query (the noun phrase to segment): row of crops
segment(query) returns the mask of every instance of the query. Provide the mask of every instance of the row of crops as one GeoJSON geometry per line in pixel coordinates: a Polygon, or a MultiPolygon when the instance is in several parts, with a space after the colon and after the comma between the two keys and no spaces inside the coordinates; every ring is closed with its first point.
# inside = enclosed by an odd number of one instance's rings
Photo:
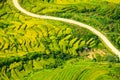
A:
{"type": "Polygon", "coordinates": [[[10,54],[12,55],[17,53],[28,52],[33,52],[31,51],[40,52],[46,52],[48,54],[55,52],[60,52],[68,54],[78,55],[78,51],[82,52],[83,50],[88,49],[88,50],[99,45],[99,39],[95,37],[97,36],[90,37],[85,39],[85,38],[81,36],[80,38],[75,37],[72,33],[72,29],[70,28],[62,28],[52,25],[39,25],[38,23],[47,23],[43,20],[44,21],[35,21],[31,20],[33,21],[27,21],[24,23],[16,22],[12,22],[11,25],[6,28],[1,28],[0,41],[0,48],[1,56],[6,56],[5,54],[9,55],[10,54]],[[27,23],[32,22],[29,24],[27,23]]]}
{"type": "Polygon", "coordinates": [[[23,7],[29,11],[37,14],[42,14],[54,16],[60,17],[73,19],[79,21],[84,22],[82,23],[86,23],[94,27],[98,30],[102,31],[102,33],[109,37],[109,38],[113,43],[113,45],[114,43],[119,50],[120,44],[119,46],[120,42],[120,37],[119,39],[120,35],[119,33],[120,31],[120,25],[119,21],[120,17],[119,12],[120,14],[120,4],[117,4],[104,1],[105,2],[99,2],[101,1],[97,2],[95,0],[93,4],[93,2],[90,3],[88,0],[87,4],[85,1],[76,2],[78,3],[74,2],[77,4],[64,4],[66,2],[63,2],[63,4],[60,4],[58,5],[57,3],[51,4],[53,3],[45,4],[43,3],[45,2],[39,2],[42,0],[38,1],[39,3],[38,5],[35,1],[33,4],[31,0],[24,0],[22,3],[22,0],[20,2],[22,6],[23,7]]]}
{"type": "MultiPolygon", "coordinates": [[[[54,60],[52,59],[48,59],[44,60],[43,58],[39,58],[32,60],[33,59],[29,60],[27,60],[29,59],[25,60],[25,57],[23,61],[21,57],[21,61],[19,56],[19,59],[15,59],[18,61],[15,62],[15,60],[10,65],[9,63],[11,59],[12,61],[12,58],[10,58],[6,64],[7,65],[2,66],[0,70],[0,80],[26,80],[27,78],[26,79],[27,75],[28,75],[36,71],[44,69],[45,66],[46,68],[46,65],[54,64],[54,60]]],[[[28,55],[27,57],[29,57],[28,55]]]]}
{"type": "MultiPolygon", "coordinates": [[[[8,65],[4,65],[0,70],[1,71],[0,75],[0,79],[3,80],[39,80],[37,79],[42,80],[119,80],[120,78],[120,70],[119,72],[120,66],[119,68],[120,64],[118,63],[101,62],[97,62],[85,61],[83,60],[78,58],[70,60],[69,60],[63,65],[56,68],[55,65],[57,65],[57,64],[56,60],[52,58],[47,59],[43,59],[45,58],[39,56],[39,57],[32,59],[32,58],[28,60],[22,60],[11,63],[13,64],[8,65]]],[[[28,55],[27,57],[29,57],[28,55]]]]}
{"type": "Polygon", "coordinates": [[[28,79],[31,80],[39,80],[37,79],[42,80],[119,80],[119,72],[120,74],[119,70],[117,73],[117,71],[115,71],[119,69],[118,65],[115,65],[114,68],[111,64],[105,63],[103,61],[103,63],[85,62],[80,61],[80,64],[78,59],[78,61],[73,60],[73,62],[72,60],[69,64],[65,64],[64,67],[61,67],[54,70],[42,70],[30,75],[28,79]],[[72,62],[74,63],[71,63],[72,62]]]}

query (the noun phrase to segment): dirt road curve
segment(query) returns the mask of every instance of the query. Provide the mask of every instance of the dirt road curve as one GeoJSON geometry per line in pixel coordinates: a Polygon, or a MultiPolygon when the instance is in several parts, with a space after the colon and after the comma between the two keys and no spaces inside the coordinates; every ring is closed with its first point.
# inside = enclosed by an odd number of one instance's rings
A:
{"type": "Polygon", "coordinates": [[[18,0],[13,0],[13,3],[16,8],[23,13],[29,16],[37,18],[46,19],[54,20],[59,21],[65,22],[77,25],[80,27],[86,28],[87,29],[91,31],[98,36],[100,37],[98,38],[102,38],[101,39],[104,43],[104,44],[108,46],[108,48],[120,58],[120,51],[112,45],[112,43],[107,39],[108,38],[104,36],[104,35],[94,28],[90,26],[80,22],[73,20],[62,18],[55,17],[51,16],[39,15],[29,12],[22,8],[19,3],[18,0]]]}

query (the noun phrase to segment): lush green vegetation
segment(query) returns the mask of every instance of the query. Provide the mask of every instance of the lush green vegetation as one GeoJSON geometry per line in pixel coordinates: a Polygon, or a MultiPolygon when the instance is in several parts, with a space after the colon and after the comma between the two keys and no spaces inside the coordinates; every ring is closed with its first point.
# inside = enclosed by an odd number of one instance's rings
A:
{"type": "Polygon", "coordinates": [[[84,29],[75,27],[74,25],[70,25],[63,23],[55,21],[43,20],[35,19],[24,15],[19,13],[16,9],[12,8],[13,5],[9,4],[11,3],[10,1],[8,2],[2,3],[6,6],[1,7],[2,11],[1,9],[0,26],[1,26],[0,30],[1,34],[0,35],[0,51],[1,57],[21,55],[21,56],[26,54],[28,52],[35,52],[51,54],[61,53],[76,55],[80,55],[79,54],[78,52],[82,52],[85,50],[90,50],[96,48],[104,48],[103,44],[101,43],[97,36],[96,36],[89,31],[84,29]],[[8,8],[9,12],[7,10],[8,8]],[[5,13],[7,14],[4,14],[5,13]]]}
{"type": "Polygon", "coordinates": [[[79,59],[75,59],[68,61],[64,66],[54,69],[52,69],[42,70],[35,73],[32,73],[30,77],[27,79],[32,80],[39,80],[37,79],[42,80],[119,80],[120,78],[120,74],[119,76],[120,72],[118,71],[116,71],[120,69],[120,64],[110,63],[105,62],[99,63],[86,61],[86,62],[79,59]],[[41,77],[38,77],[39,76],[41,77]]]}
{"type": "MultiPolygon", "coordinates": [[[[119,16],[120,10],[120,4],[110,3],[106,1],[102,1],[102,0],[98,2],[99,1],[93,0],[89,1],[85,0],[75,0],[79,2],[76,3],[75,1],[76,4],[72,4],[73,2],[71,3],[59,4],[55,1],[54,0],[54,4],[48,1],[48,2],[41,0],[40,0],[37,2],[36,2],[33,0],[25,0],[23,1],[21,0],[21,3],[24,8],[31,12],[38,14],[42,14],[56,16],[61,17],[68,18],[83,22],[95,27],[98,30],[102,31],[102,33],[109,37],[110,40],[115,44],[118,49],[119,49],[120,45],[120,33],[119,35],[120,29],[119,30],[120,26],[120,14],[119,16]],[[46,4],[43,4],[44,3],[46,4]]],[[[64,0],[63,1],[62,3],[67,2],[64,0]]],[[[119,2],[119,0],[118,0],[115,2],[119,2]]],[[[114,1],[116,0],[112,1],[114,2],[114,1]]]]}
{"type": "MultiPolygon", "coordinates": [[[[1,66],[1,70],[0,79],[3,80],[27,80],[47,80],[60,80],[64,79],[69,80],[85,80],[83,79],[90,80],[108,80],[110,79],[115,80],[119,80],[120,78],[120,74],[119,70],[120,68],[120,64],[115,62],[114,63],[108,62],[96,62],[89,60],[88,59],[84,60],[80,58],[76,58],[68,60],[66,59],[65,60],[61,59],[58,57],[55,58],[44,55],[39,55],[41,54],[34,53],[34,56],[31,56],[32,53],[28,53],[31,54],[23,57],[12,57],[8,59],[4,60],[4,62],[7,61],[7,63],[6,64],[2,64],[5,66],[1,66]],[[65,61],[67,60],[67,62],[65,61]],[[9,64],[10,63],[12,64],[9,64]]],[[[66,56],[68,56],[67,54],[66,56]]]]}
{"type": "MultiPolygon", "coordinates": [[[[120,66],[119,62],[118,57],[113,54],[107,50],[98,37],[86,29],[80,28],[74,25],[55,21],[38,19],[33,18],[21,13],[16,9],[12,3],[12,0],[0,0],[0,80],[29,80],[27,79],[34,80],[65,80],[82,80],[86,79],[97,80],[120,80],[120,71],[119,73],[120,66]]],[[[91,1],[86,3],[86,1],[80,0],[20,0],[21,5],[29,11],[39,14],[43,14],[56,16],[68,18],[78,20],[93,26],[104,33],[111,33],[106,35],[110,35],[109,37],[118,48],[119,48],[119,25],[119,5],[117,4],[99,1],[97,5],[95,0],[91,0],[91,1]]]]}

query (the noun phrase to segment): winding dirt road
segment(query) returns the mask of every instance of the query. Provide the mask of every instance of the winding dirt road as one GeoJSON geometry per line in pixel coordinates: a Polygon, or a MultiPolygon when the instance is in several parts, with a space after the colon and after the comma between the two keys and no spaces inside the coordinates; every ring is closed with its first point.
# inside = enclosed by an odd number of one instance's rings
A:
{"type": "Polygon", "coordinates": [[[100,38],[101,38],[101,39],[104,43],[104,44],[108,46],[108,48],[120,58],[120,51],[112,45],[112,43],[107,39],[108,38],[104,36],[104,35],[94,28],[90,26],[80,22],[73,20],[62,18],[55,17],[51,16],[39,15],[29,12],[22,8],[19,3],[18,0],[13,0],[13,3],[16,8],[23,13],[29,16],[37,18],[46,19],[54,20],[59,21],[65,22],[77,25],[80,27],[82,27],[87,29],[91,31],[95,34],[100,38]]]}

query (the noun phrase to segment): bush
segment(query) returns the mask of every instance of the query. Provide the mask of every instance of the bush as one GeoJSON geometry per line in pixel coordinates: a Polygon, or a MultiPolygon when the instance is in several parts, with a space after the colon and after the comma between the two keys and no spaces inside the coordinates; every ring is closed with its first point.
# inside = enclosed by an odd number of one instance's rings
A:
{"type": "Polygon", "coordinates": [[[105,61],[114,62],[119,62],[119,58],[116,56],[109,54],[105,56],[103,60],[105,61]]]}

